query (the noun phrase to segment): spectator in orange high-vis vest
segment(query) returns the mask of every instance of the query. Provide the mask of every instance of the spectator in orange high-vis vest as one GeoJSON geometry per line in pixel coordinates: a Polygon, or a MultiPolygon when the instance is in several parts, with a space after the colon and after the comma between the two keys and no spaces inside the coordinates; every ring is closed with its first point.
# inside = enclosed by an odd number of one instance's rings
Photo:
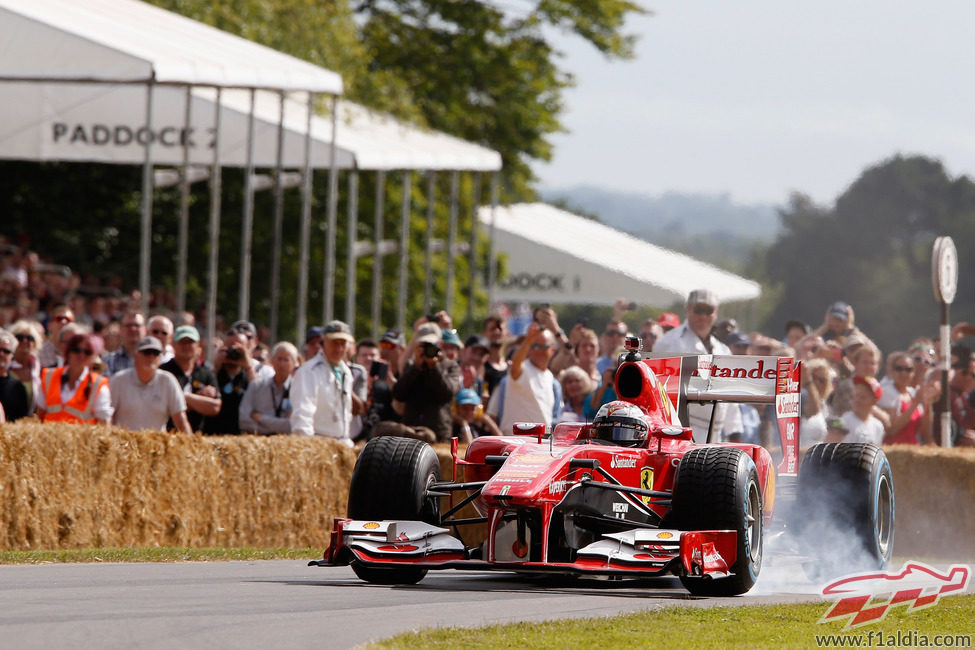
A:
{"type": "Polygon", "coordinates": [[[113,412],[108,379],[93,371],[91,367],[95,352],[89,333],[73,335],[66,343],[66,366],[43,369],[41,388],[37,396],[37,413],[44,422],[54,421],[91,424],[111,422],[113,412]]]}

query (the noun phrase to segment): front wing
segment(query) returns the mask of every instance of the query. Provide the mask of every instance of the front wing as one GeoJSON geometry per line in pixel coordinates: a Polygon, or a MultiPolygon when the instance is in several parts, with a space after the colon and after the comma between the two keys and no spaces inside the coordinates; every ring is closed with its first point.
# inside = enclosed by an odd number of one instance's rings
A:
{"type": "Polygon", "coordinates": [[[336,519],[331,536],[331,543],[321,560],[308,563],[319,566],[339,566],[355,562],[367,567],[393,567],[414,566],[432,570],[445,569],[528,571],[584,575],[602,575],[635,577],[671,573],[679,575],[726,577],[736,559],[737,535],[734,530],[686,531],[659,529],[637,529],[604,535],[601,539],[578,550],[574,562],[519,561],[488,561],[475,558],[477,550],[469,549],[447,529],[416,521],[371,521],[336,519]]]}

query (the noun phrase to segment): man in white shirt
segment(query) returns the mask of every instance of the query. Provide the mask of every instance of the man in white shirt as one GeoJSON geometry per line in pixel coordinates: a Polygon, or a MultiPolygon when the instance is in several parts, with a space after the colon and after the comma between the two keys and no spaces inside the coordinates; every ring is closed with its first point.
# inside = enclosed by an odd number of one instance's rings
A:
{"type": "Polygon", "coordinates": [[[350,428],[352,417],[352,373],[346,361],[349,347],[354,341],[349,326],[342,321],[334,320],[324,326],[324,347],[312,359],[298,368],[292,380],[290,398],[292,404],[291,429],[294,434],[334,438],[351,447],[350,428]]]}
{"type": "Polygon", "coordinates": [[[488,413],[497,420],[504,435],[511,435],[513,425],[517,422],[543,422],[548,427],[555,422],[562,407],[562,393],[560,384],[548,368],[548,364],[555,352],[555,337],[551,331],[534,322],[529,327],[527,334],[511,361],[508,374],[502,381],[492,398],[488,413]]]}
{"type": "MultiPolygon", "coordinates": [[[[710,333],[717,318],[719,302],[713,291],[706,289],[698,289],[690,292],[686,306],[686,318],[684,323],[672,329],[657,340],[653,348],[653,356],[686,355],[731,355],[730,349],[710,333]]],[[[714,422],[715,440],[718,433],[723,431],[730,436],[736,434],[741,435],[743,428],[739,409],[728,403],[717,403],[714,407],[715,412],[714,422]]],[[[701,443],[706,442],[712,409],[712,405],[688,404],[689,423],[693,430],[694,441],[701,443]]]]}

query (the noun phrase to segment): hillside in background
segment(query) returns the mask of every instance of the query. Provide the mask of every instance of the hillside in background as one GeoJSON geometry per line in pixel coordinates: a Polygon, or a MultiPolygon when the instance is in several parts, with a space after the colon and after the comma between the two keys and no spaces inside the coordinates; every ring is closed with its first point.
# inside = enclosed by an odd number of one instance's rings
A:
{"type": "Polygon", "coordinates": [[[620,192],[582,185],[568,188],[543,188],[540,192],[542,199],[571,211],[597,218],[601,222],[662,246],[683,252],[732,271],[743,272],[748,267],[756,247],[763,248],[775,239],[780,227],[776,206],[769,204],[736,204],[729,195],[682,194],[670,192],[657,196],[647,194],[620,192]]]}

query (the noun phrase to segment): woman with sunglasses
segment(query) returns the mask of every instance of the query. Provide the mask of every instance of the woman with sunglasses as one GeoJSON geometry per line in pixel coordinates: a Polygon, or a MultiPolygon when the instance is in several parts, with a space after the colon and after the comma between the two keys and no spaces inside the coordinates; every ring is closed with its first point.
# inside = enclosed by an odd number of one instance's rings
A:
{"type": "Polygon", "coordinates": [[[90,333],[74,334],[66,343],[66,357],[64,366],[45,369],[42,374],[42,387],[37,396],[37,412],[44,423],[53,421],[90,424],[110,422],[113,412],[108,380],[91,369],[95,354],[90,333]]]}
{"type": "Polygon", "coordinates": [[[938,394],[931,385],[913,386],[912,381],[915,371],[915,361],[910,353],[903,351],[897,351],[889,354],[887,366],[887,377],[883,383],[884,391],[878,405],[888,414],[890,421],[884,440],[884,444],[906,444],[913,445],[934,443],[931,433],[932,413],[932,405],[938,394]]]}
{"type": "Polygon", "coordinates": [[[7,329],[14,336],[18,342],[9,368],[12,375],[22,382],[28,394],[29,414],[33,414],[36,402],[35,397],[40,391],[40,375],[41,367],[38,352],[42,339],[42,332],[39,324],[34,321],[24,320],[18,320],[7,329]]]}

